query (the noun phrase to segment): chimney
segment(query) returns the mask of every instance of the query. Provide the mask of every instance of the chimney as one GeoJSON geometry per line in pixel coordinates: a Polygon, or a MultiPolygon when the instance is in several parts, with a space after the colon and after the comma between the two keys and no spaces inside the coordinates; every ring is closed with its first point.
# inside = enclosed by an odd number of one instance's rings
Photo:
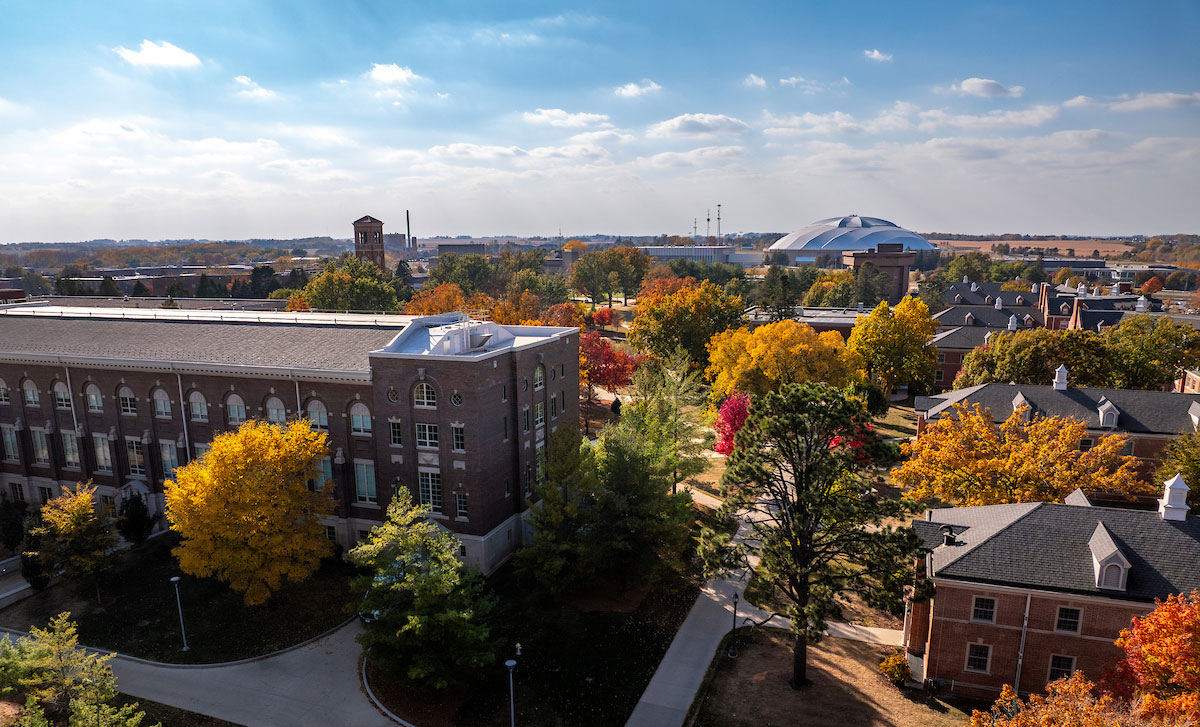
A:
{"type": "Polygon", "coordinates": [[[1067,377],[1068,371],[1065,365],[1061,365],[1056,369],[1053,381],[1053,388],[1057,391],[1065,391],[1067,388],[1067,377]]]}
{"type": "Polygon", "coordinates": [[[1001,297],[997,297],[994,306],[996,310],[1003,310],[1003,301],[1001,297]]]}
{"type": "Polygon", "coordinates": [[[1164,491],[1163,498],[1159,500],[1159,511],[1163,521],[1185,522],[1189,508],[1186,501],[1189,488],[1180,474],[1176,474],[1173,478],[1164,482],[1164,491]]]}
{"type": "Polygon", "coordinates": [[[939,527],[939,531],[943,533],[943,541],[942,545],[947,546],[953,546],[957,544],[955,533],[952,525],[943,525],[939,527]]]}
{"type": "Polygon", "coordinates": [[[1019,326],[1018,320],[1015,314],[1010,316],[1007,326],[1008,331],[1013,332],[1017,331],[1019,326]]]}
{"type": "Polygon", "coordinates": [[[972,292],[977,292],[979,288],[977,283],[972,282],[970,286],[971,293],[972,292]]]}

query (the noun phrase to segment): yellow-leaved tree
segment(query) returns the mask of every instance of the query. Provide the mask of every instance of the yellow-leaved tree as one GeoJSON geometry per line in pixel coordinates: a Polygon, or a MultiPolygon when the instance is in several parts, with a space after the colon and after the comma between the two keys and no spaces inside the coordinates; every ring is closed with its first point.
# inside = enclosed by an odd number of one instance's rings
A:
{"type": "Polygon", "coordinates": [[[333,509],[332,488],[309,488],[309,480],[317,480],[319,463],[327,454],[327,434],[312,431],[303,419],[285,427],[254,420],[245,422],[238,430],[217,436],[205,456],[178,469],[174,480],[165,482],[166,510],[171,529],[180,533],[183,541],[173,550],[183,572],[199,577],[214,577],[228,583],[233,590],[242,593],[246,605],[264,604],[285,580],[297,583],[309,577],[332,548],[319,519],[333,509]]]}
{"type": "Polygon", "coordinates": [[[841,335],[833,330],[818,334],[810,325],[791,320],[786,320],[761,326],[752,331],[744,327],[717,333],[708,343],[709,361],[706,376],[712,383],[712,396],[715,402],[737,391],[758,395],[776,390],[785,383],[822,382],[841,388],[861,373],[862,361],[857,354],[847,348],[841,335]]]}
{"type": "Polygon", "coordinates": [[[963,506],[1042,501],[1058,502],[1077,488],[1116,493],[1131,493],[1146,489],[1137,474],[1137,459],[1122,454],[1127,438],[1121,434],[1101,436],[1089,450],[1080,451],[1080,441],[1088,434],[1085,422],[1071,418],[1036,416],[1025,422],[1027,407],[1020,407],[998,426],[989,410],[977,404],[972,407],[957,405],[952,413],[932,422],[918,438],[902,445],[907,461],[892,471],[893,478],[907,489],[910,497],[921,500],[935,496],[945,502],[963,506]]]}
{"type": "Polygon", "coordinates": [[[932,319],[927,305],[919,298],[907,297],[894,307],[883,301],[867,316],[858,316],[847,343],[847,347],[861,355],[868,373],[889,394],[902,385],[927,386],[933,382],[937,351],[927,342],[937,330],[938,322],[932,319]]]}

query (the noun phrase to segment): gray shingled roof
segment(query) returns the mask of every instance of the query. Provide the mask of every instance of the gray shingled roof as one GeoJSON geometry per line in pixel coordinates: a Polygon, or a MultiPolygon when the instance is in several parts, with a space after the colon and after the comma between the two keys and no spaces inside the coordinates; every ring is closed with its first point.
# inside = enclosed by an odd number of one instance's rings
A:
{"type": "Polygon", "coordinates": [[[385,347],[399,332],[400,328],[388,327],[111,319],[0,316],[0,356],[10,353],[94,357],[141,361],[165,360],[226,365],[281,367],[351,371],[370,371],[368,352],[385,347]]]}
{"type": "MultiPolygon", "coordinates": [[[[1033,502],[1026,513],[1015,516],[1011,506],[990,506],[1005,509],[992,519],[1008,522],[985,538],[977,538],[968,546],[934,546],[934,576],[960,580],[1150,602],[1173,593],[1185,593],[1200,587],[1200,518],[1190,517],[1183,521],[1164,521],[1157,512],[1033,502]],[[1096,588],[1091,542],[1099,524],[1130,565],[1125,591],[1115,591],[1096,588]],[[965,551],[939,567],[938,552],[957,549],[965,551]]],[[[939,524],[980,517],[972,514],[958,515],[959,511],[987,509],[979,508],[933,509],[928,520],[913,523],[929,542],[929,532],[935,532],[939,524]]],[[[964,531],[963,540],[972,531],[973,527],[964,531]]]]}
{"type": "Polygon", "coordinates": [[[1009,332],[1007,327],[1002,328],[978,326],[959,326],[939,333],[932,337],[931,344],[939,349],[952,350],[970,350],[983,345],[990,334],[995,335],[1009,332]]]}
{"type": "Polygon", "coordinates": [[[1052,386],[990,383],[947,392],[937,396],[916,398],[915,405],[917,410],[926,412],[926,420],[932,421],[952,411],[954,403],[980,404],[989,409],[996,421],[1006,420],[1013,410],[1012,402],[1019,392],[1037,415],[1069,417],[1085,421],[1090,428],[1099,428],[1098,406],[1107,398],[1119,411],[1116,430],[1134,433],[1151,433],[1173,435],[1194,429],[1189,412],[1193,402],[1200,401],[1200,394],[1188,394],[1172,392],[1070,387],[1062,391],[1055,390],[1052,386]]]}
{"type": "Polygon", "coordinates": [[[1003,291],[1001,283],[975,283],[977,290],[971,291],[972,283],[955,282],[947,285],[942,294],[943,300],[948,304],[955,304],[955,295],[962,296],[962,305],[992,305],[986,298],[990,296],[993,300],[997,297],[1001,298],[1007,306],[1016,306],[1018,297],[1023,298],[1022,306],[1033,307],[1038,303],[1038,293],[1027,290],[1021,291],[1003,291]]]}
{"type": "Polygon", "coordinates": [[[993,306],[980,306],[954,305],[932,316],[941,326],[961,326],[966,325],[966,314],[971,314],[974,318],[974,325],[988,327],[1006,327],[1011,316],[1016,315],[1023,329],[1040,326],[1044,324],[1043,316],[1039,310],[1032,308],[1018,307],[997,309],[993,306]],[[1033,326],[1027,326],[1025,322],[1026,316],[1030,316],[1033,321],[1033,326]]]}

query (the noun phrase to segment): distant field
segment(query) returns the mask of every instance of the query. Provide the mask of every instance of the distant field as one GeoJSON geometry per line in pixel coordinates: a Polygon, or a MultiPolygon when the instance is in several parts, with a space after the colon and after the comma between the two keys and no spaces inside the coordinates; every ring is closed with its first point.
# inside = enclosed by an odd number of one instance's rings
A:
{"type": "MultiPolygon", "coordinates": [[[[1099,252],[1101,256],[1118,255],[1133,248],[1126,244],[1109,240],[1051,240],[1049,241],[1007,241],[1012,247],[1023,246],[1034,248],[1058,248],[1060,254],[1065,256],[1068,249],[1073,249],[1078,257],[1089,257],[1094,250],[1099,252]]],[[[991,240],[972,241],[954,240],[929,240],[940,247],[949,247],[960,250],[977,250],[990,253],[991,246],[1005,241],[991,240]]]]}

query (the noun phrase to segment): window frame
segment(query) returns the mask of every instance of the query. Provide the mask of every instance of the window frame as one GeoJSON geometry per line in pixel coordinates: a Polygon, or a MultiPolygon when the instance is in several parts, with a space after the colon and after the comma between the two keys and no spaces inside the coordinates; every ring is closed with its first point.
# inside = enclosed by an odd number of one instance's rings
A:
{"type": "Polygon", "coordinates": [[[423,409],[437,409],[437,393],[433,386],[426,382],[420,382],[414,386],[413,393],[413,404],[414,408],[423,409]]]}
{"type": "Polygon", "coordinates": [[[974,596],[972,603],[971,614],[969,620],[976,623],[985,623],[996,624],[997,599],[993,597],[974,596]],[[990,618],[982,618],[977,615],[980,607],[980,601],[988,601],[991,603],[990,610],[991,615],[990,618]]]}
{"type": "Polygon", "coordinates": [[[973,673],[990,674],[992,646],[990,644],[986,644],[975,642],[967,643],[966,656],[964,666],[964,671],[973,673]],[[981,648],[986,650],[985,657],[985,665],[983,669],[978,669],[971,666],[972,657],[972,650],[976,648],[981,648]]]}
{"type": "Polygon", "coordinates": [[[206,397],[200,391],[194,391],[189,394],[188,401],[188,415],[190,420],[196,422],[209,422],[209,408],[206,397]]]}
{"type": "Polygon", "coordinates": [[[431,513],[444,514],[444,502],[442,496],[442,483],[440,470],[436,468],[418,467],[418,495],[420,504],[429,504],[431,513]],[[428,497],[426,491],[428,487],[428,497]]]}
{"type": "Polygon", "coordinates": [[[403,431],[403,422],[394,420],[389,420],[390,446],[397,447],[402,447],[404,438],[403,431]]]}
{"type": "Polygon", "coordinates": [[[82,460],[80,453],[77,434],[73,431],[65,431],[61,433],[62,446],[64,455],[64,467],[70,469],[80,469],[82,460]]]}
{"type": "Polygon", "coordinates": [[[415,439],[417,449],[430,449],[435,450],[440,448],[440,433],[438,425],[424,422],[419,422],[415,424],[415,430],[416,434],[415,439]],[[424,429],[426,435],[422,436],[422,428],[424,429]],[[428,435],[432,434],[432,438],[428,435]]]}
{"type": "Polygon", "coordinates": [[[1067,606],[1059,606],[1056,611],[1054,631],[1060,633],[1080,634],[1082,623],[1082,608],[1067,606]],[[1063,610],[1070,611],[1075,611],[1075,616],[1074,621],[1075,625],[1074,629],[1067,629],[1060,627],[1063,620],[1063,610]]]}
{"type": "Polygon", "coordinates": [[[7,405],[11,404],[11,392],[4,379],[0,378],[0,405],[7,405]]]}
{"type": "Polygon", "coordinates": [[[93,448],[97,464],[96,468],[98,472],[109,474],[114,473],[111,443],[107,435],[94,433],[92,437],[93,448]]]}
{"type": "Polygon", "coordinates": [[[465,452],[465,426],[459,425],[452,425],[452,451],[457,452],[465,452]]]}
{"type": "MultiPolygon", "coordinates": [[[[1048,662],[1047,679],[1047,683],[1054,681],[1060,678],[1069,678],[1077,671],[1077,657],[1063,654],[1051,654],[1048,662]],[[1066,674],[1058,677],[1053,676],[1056,670],[1055,659],[1070,659],[1070,667],[1066,674]]],[[[1058,672],[1064,671],[1061,667],[1057,667],[1058,672]]]]}
{"type": "Polygon", "coordinates": [[[314,398],[305,405],[305,417],[309,422],[312,429],[319,431],[328,431],[328,409],[320,399],[314,398]],[[313,417],[314,413],[320,416],[320,421],[315,420],[313,417]]]}
{"type": "Polygon", "coordinates": [[[129,386],[122,386],[118,391],[117,397],[118,401],[118,413],[122,416],[137,416],[137,398],[135,393],[129,386]]]}
{"type": "Polygon", "coordinates": [[[33,454],[33,464],[39,465],[50,466],[52,454],[50,450],[49,440],[44,429],[38,428],[30,429],[33,454]]]}
{"type": "Polygon", "coordinates": [[[167,440],[160,440],[159,445],[159,455],[162,466],[164,480],[175,477],[175,472],[179,467],[177,446],[175,442],[167,440]]]}
{"type": "Polygon", "coordinates": [[[360,436],[364,437],[373,435],[373,424],[370,409],[365,403],[360,401],[355,403],[350,407],[351,433],[354,436],[360,436]]]}
{"type": "Polygon", "coordinates": [[[225,421],[228,426],[235,427],[239,426],[247,421],[248,415],[247,408],[243,398],[239,395],[235,393],[230,393],[225,400],[225,421]],[[233,417],[235,413],[239,414],[238,418],[233,417]],[[241,403],[236,404],[231,402],[236,401],[241,403]]]}
{"type": "Polygon", "coordinates": [[[356,504],[361,505],[369,504],[378,505],[378,488],[374,461],[357,458],[354,462],[356,504]],[[364,477],[369,474],[369,478],[364,477]]]}
{"type": "Polygon", "coordinates": [[[539,391],[545,388],[545,369],[543,365],[539,365],[535,368],[533,377],[534,391],[539,391]]]}
{"type": "Polygon", "coordinates": [[[84,389],[87,411],[91,413],[103,413],[104,409],[104,396],[99,386],[92,384],[87,384],[84,389]]]}
{"type": "Polygon", "coordinates": [[[155,390],[151,396],[154,416],[161,419],[170,419],[173,415],[173,409],[169,394],[165,390],[160,388],[155,390]]]}
{"type": "Polygon", "coordinates": [[[30,379],[26,379],[22,384],[22,399],[24,406],[29,408],[40,407],[40,393],[36,384],[30,379]]]}
{"type": "Polygon", "coordinates": [[[129,473],[131,477],[148,477],[148,468],[146,463],[145,448],[144,444],[139,437],[126,437],[125,441],[126,445],[127,462],[129,473]],[[135,470],[135,454],[138,463],[135,470]]]}
{"type": "Polygon", "coordinates": [[[469,505],[467,493],[463,492],[455,493],[456,514],[456,518],[464,520],[468,519],[469,515],[469,505]]]}
{"type": "Polygon", "coordinates": [[[56,409],[65,410],[70,410],[72,407],[72,403],[70,391],[64,382],[56,381],[52,388],[52,392],[54,399],[56,409]]]}
{"type": "Polygon", "coordinates": [[[286,406],[280,398],[276,396],[270,396],[264,404],[265,419],[270,423],[282,426],[286,424],[287,418],[287,411],[286,406]],[[271,413],[278,411],[281,415],[277,418],[271,413]],[[278,408],[271,405],[275,403],[279,403],[278,408]]]}
{"type": "Polygon", "coordinates": [[[20,462],[20,445],[15,426],[7,425],[0,427],[0,457],[7,462],[20,462]]]}

